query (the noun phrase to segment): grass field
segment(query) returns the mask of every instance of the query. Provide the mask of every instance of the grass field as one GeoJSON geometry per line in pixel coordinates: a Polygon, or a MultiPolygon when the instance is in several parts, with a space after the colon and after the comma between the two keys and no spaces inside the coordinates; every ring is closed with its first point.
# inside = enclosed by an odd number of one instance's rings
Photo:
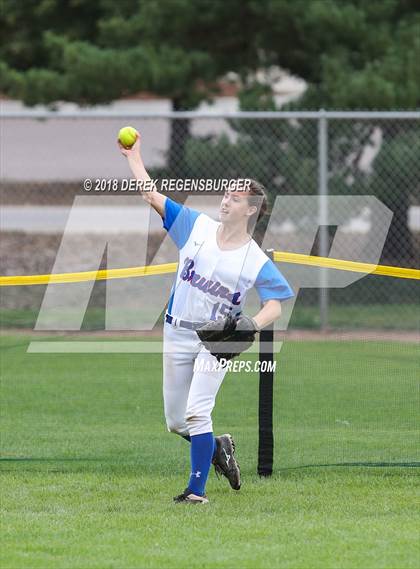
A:
{"type": "Polygon", "coordinates": [[[415,344],[344,342],[286,342],[279,356],[275,390],[276,473],[271,479],[259,479],[256,475],[258,377],[254,374],[228,374],[221,390],[214,415],[215,431],[235,434],[243,476],[243,488],[237,494],[211,473],[207,490],[211,504],[198,507],[172,504],[172,496],[184,489],[188,474],[188,443],[165,430],[161,396],[161,359],[160,355],[132,354],[43,355],[26,353],[28,337],[4,335],[1,339],[1,389],[2,449],[1,470],[2,541],[0,564],[1,568],[194,568],[198,567],[293,568],[419,568],[417,496],[418,486],[418,435],[416,431],[418,348],[415,344]]]}
{"type": "MultiPolygon", "coordinates": [[[[339,304],[329,303],[329,324],[332,328],[349,329],[361,329],[396,330],[415,331],[419,329],[420,317],[420,309],[418,303],[400,303],[372,304],[339,304]]],[[[23,328],[30,329],[34,328],[39,312],[39,307],[31,309],[0,308],[0,326],[7,328],[23,328]]],[[[290,328],[313,329],[320,329],[320,315],[317,303],[311,306],[306,306],[298,303],[294,308],[290,324],[290,328]]],[[[86,310],[83,326],[89,330],[103,330],[105,326],[105,312],[103,307],[90,307],[86,310]]],[[[146,317],[151,318],[145,306],[144,311],[146,317]]],[[[254,309],[259,309],[257,304],[254,309]]],[[[152,312],[153,317],[157,316],[152,312]]],[[[252,312],[251,308],[247,309],[252,312]]]]}

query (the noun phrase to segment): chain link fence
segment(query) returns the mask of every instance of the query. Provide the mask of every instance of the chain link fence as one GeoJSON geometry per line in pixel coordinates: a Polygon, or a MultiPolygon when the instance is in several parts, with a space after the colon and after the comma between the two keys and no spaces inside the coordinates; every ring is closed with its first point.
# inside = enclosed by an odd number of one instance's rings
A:
{"type": "MultiPolygon", "coordinates": [[[[374,195],[394,213],[380,260],[381,264],[416,268],[420,264],[420,113],[328,113],[322,112],[290,113],[241,113],[225,115],[186,113],[164,113],[157,115],[117,115],[88,112],[57,116],[52,113],[30,112],[2,115],[2,176],[1,187],[2,221],[1,258],[3,275],[46,273],[51,271],[64,229],[66,217],[75,197],[86,194],[83,190],[83,179],[121,179],[129,176],[128,166],[116,147],[117,132],[123,125],[132,124],[142,133],[142,155],[152,178],[254,178],[266,186],[272,205],[278,195],[313,195],[328,207],[328,195],[374,195]]],[[[347,287],[339,289],[304,289],[300,291],[290,324],[292,328],[329,329],[417,330],[419,326],[418,281],[370,275],[347,287]]],[[[3,326],[33,326],[45,289],[39,287],[4,287],[1,291],[1,312],[3,326]]],[[[357,212],[349,211],[346,226],[349,249],[341,251],[342,259],[352,259],[352,246],[369,232],[373,213],[366,207],[357,212]]],[[[297,209],[284,212],[277,224],[278,242],[286,248],[306,222],[297,209]]],[[[327,256],[337,228],[327,223],[318,231],[311,254],[327,256]]],[[[96,283],[90,306],[92,317],[87,319],[86,327],[100,328],[104,321],[98,316],[105,293],[105,283],[96,283]]],[[[162,242],[162,230],[157,227],[148,242],[150,259],[162,242]]],[[[172,197],[182,202],[191,192],[175,192],[172,197]]],[[[204,208],[210,206],[210,194],[199,195],[204,208]]],[[[96,236],[85,235],[84,247],[96,236]]]]}

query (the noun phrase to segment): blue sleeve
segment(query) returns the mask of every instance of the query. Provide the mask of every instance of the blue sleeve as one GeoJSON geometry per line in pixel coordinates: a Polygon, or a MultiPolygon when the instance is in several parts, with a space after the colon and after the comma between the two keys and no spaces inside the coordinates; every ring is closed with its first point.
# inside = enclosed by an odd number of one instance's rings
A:
{"type": "Polygon", "coordinates": [[[165,202],[165,206],[163,220],[163,227],[167,230],[177,247],[180,249],[185,245],[190,235],[196,220],[200,213],[196,211],[181,205],[167,197],[165,202]]]}
{"type": "Polygon", "coordinates": [[[271,299],[274,299],[282,301],[294,297],[294,292],[290,286],[271,259],[268,259],[261,269],[255,281],[255,287],[262,302],[265,302],[271,299]]]}

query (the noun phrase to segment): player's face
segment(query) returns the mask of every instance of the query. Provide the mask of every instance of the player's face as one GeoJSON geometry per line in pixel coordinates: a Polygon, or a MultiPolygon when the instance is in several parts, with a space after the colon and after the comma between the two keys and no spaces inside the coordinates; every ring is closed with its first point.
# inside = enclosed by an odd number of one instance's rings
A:
{"type": "Polygon", "coordinates": [[[226,191],[222,200],[219,212],[219,218],[222,223],[238,224],[242,221],[246,225],[250,216],[256,211],[255,206],[250,206],[248,200],[247,192],[241,191],[233,191],[230,190],[226,191]]]}

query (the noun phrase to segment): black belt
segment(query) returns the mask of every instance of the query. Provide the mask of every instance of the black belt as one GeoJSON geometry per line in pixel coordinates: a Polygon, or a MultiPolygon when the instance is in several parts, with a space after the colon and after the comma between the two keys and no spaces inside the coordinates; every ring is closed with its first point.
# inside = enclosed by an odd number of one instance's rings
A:
{"type": "MultiPolygon", "coordinates": [[[[191,330],[195,330],[199,328],[205,324],[206,323],[200,322],[193,322],[182,320],[178,320],[177,324],[181,327],[186,328],[191,330]]],[[[175,320],[171,315],[167,314],[166,313],[165,318],[166,322],[170,324],[175,320]]]]}

